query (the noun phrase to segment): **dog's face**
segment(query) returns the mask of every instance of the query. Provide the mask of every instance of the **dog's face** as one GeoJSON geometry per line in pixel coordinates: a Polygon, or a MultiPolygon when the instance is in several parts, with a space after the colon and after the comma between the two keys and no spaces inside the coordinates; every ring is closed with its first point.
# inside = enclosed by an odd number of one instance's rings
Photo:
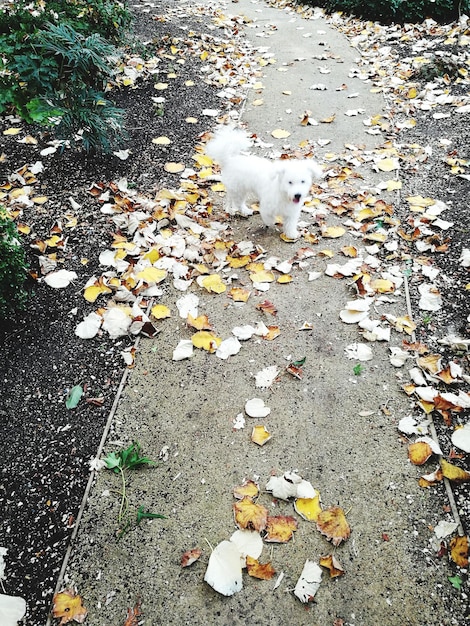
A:
{"type": "Polygon", "coordinates": [[[280,163],[278,172],[280,189],[287,197],[290,202],[302,206],[309,193],[313,178],[321,176],[321,171],[318,165],[314,162],[298,160],[285,160],[280,163]]]}

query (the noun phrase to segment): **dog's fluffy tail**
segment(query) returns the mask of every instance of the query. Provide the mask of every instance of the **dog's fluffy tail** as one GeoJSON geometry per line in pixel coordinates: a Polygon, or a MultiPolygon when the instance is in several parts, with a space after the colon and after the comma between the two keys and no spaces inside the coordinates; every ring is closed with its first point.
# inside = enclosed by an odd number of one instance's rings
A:
{"type": "Polygon", "coordinates": [[[249,150],[252,144],[248,136],[242,129],[226,126],[221,126],[216,131],[213,138],[208,143],[206,147],[206,152],[211,158],[219,163],[223,168],[227,160],[245,151],[249,150]]]}

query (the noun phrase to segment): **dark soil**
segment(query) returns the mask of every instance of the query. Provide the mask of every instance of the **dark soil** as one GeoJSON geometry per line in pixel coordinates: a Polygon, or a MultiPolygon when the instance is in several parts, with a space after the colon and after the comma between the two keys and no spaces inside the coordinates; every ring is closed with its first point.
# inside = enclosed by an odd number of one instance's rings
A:
{"type": "Polygon", "coordinates": [[[169,34],[183,38],[180,47],[186,54],[186,63],[178,66],[178,78],[168,81],[163,115],[156,115],[152,97],[159,95],[154,88],[155,80],[141,81],[136,88],[112,92],[115,102],[124,109],[129,136],[121,148],[131,150],[130,158],[123,161],[114,156],[89,156],[69,148],[46,157],[39,156],[51,138],[11,117],[0,119],[1,132],[12,126],[22,126],[24,131],[19,137],[30,134],[38,139],[38,146],[20,144],[17,137],[0,136],[0,150],[5,156],[0,165],[0,184],[6,183],[10,174],[39,160],[44,163],[44,172],[38,175],[34,193],[50,198],[45,205],[22,209],[21,222],[31,226],[31,234],[24,238],[31,273],[41,277],[37,252],[28,245],[30,241],[47,239],[56,224],[66,222],[65,214],[74,213],[78,220],[77,226],[67,232],[67,246],[58,252],[59,265],[78,273],[78,279],[66,289],[54,290],[39,280],[29,280],[30,297],[27,309],[4,322],[0,330],[1,361],[0,366],[1,386],[0,423],[3,436],[3,452],[0,464],[0,546],[7,547],[5,593],[25,597],[29,608],[24,622],[30,626],[41,626],[45,624],[57,578],[89,475],[88,461],[95,456],[124,368],[120,351],[132,343],[132,339],[113,341],[104,335],[91,345],[74,334],[75,325],[89,312],[81,291],[87,280],[96,273],[100,274],[98,255],[112,240],[113,224],[100,211],[101,205],[88,191],[94,183],[108,183],[125,178],[145,194],[176,183],[162,168],[167,161],[188,161],[200,135],[211,123],[200,114],[204,108],[221,108],[215,88],[201,76],[202,63],[191,55],[183,27],[201,29],[201,25],[189,19],[175,24],[163,2],[158,2],[161,12],[168,19],[161,23],[145,13],[135,12],[135,35],[146,40],[151,37],[162,61],[158,70],[164,75],[173,69],[172,60],[164,60],[171,43],[169,34]],[[84,399],[75,410],[67,410],[65,402],[68,391],[77,384],[85,388],[84,399]],[[167,135],[173,142],[164,148],[151,144],[151,138],[167,135]],[[190,124],[183,122],[187,116],[198,118],[198,123],[190,124]],[[69,196],[82,206],[72,211],[69,196]],[[195,83],[189,88],[184,84],[189,78],[195,83]]]}
{"type": "MultiPolygon", "coordinates": [[[[0,135],[0,184],[6,183],[12,172],[42,159],[45,171],[37,175],[35,194],[49,197],[47,204],[24,208],[20,221],[31,226],[31,234],[24,237],[32,274],[41,277],[37,253],[28,243],[48,238],[55,225],[67,222],[66,214],[73,213],[78,219],[77,226],[67,230],[67,246],[58,251],[59,265],[78,273],[78,279],[66,289],[53,290],[40,280],[31,278],[28,285],[31,296],[26,310],[6,322],[0,330],[1,360],[1,386],[0,423],[3,434],[3,452],[0,464],[0,546],[7,547],[5,593],[25,597],[29,608],[24,623],[30,626],[44,626],[57,578],[89,475],[88,461],[95,456],[124,368],[120,351],[133,343],[131,338],[115,342],[104,336],[90,344],[74,335],[76,325],[89,311],[81,290],[91,276],[100,274],[98,255],[112,239],[114,227],[100,209],[100,202],[87,191],[95,183],[107,184],[125,178],[142,192],[150,194],[179,180],[162,169],[167,161],[182,161],[190,165],[190,156],[199,138],[213,123],[201,115],[202,109],[222,107],[216,88],[202,73],[203,64],[191,51],[190,30],[204,31],[204,16],[175,18],[176,2],[155,1],[163,20],[154,20],[155,9],[149,13],[135,11],[135,34],[143,41],[150,41],[161,61],[159,71],[162,76],[176,68],[170,49],[173,37],[179,37],[184,63],[178,65],[177,79],[168,80],[163,115],[157,115],[151,98],[157,95],[152,78],[137,83],[137,88],[116,90],[112,94],[117,104],[125,110],[129,136],[122,148],[130,148],[130,157],[123,162],[114,156],[88,156],[69,148],[46,157],[39,156],[50,137],[9,117],[0,120],[0,130],[21,125],[24,133],[15,137],[0,135]],[[74,410],[67,410],[65,402],[68,391],[78,383],[85,388],[85,398],[74,410]],[[166,135],[173,141],[165,148],[151,144],[151,138],[166,135]],[[38,140],[37,146],[18,143],[18,138],[30,134],[38,140]],[[188,115],[199,119],[196,124],[184,123],[188,115]],[[72,211],[69,196],[82,206],[72,211]],[[190,78],[194,83],[190,88],[184,83],[190,78]]],[[[437,121],[424,112],[416,129],[408,131],[397,141],[435,146],[431,157],[406,173],[406,194],[435,195],[452,207],[445,219],[455,222],[447,252],[432,254],[432,262],[440,266],[444,279],[439,283],[447,307],[418,326],[418,337],[440,351],[435,338],[451,332],[468,337],[470,306],[461,282],[470,282],[470,273],[464,274],[458,260],[463,247],[469,247],[469,181],[450,174],[443,147],[437,147],[441,136],[453,140],[448,152],[468,160],[468,116],[461,115],[437,121]]],[[[466,531],[470,526],[469,491],[460,486],[457,496],[466,531]]],[[[450,449],[447,428],[438,424],[446,452],[450,449]]],[[[396,49],[398,54],[405,55],[407,50],[396,49]]],[[[467,355],[458,355],[462,361],[468,361],[467,355]]]]}

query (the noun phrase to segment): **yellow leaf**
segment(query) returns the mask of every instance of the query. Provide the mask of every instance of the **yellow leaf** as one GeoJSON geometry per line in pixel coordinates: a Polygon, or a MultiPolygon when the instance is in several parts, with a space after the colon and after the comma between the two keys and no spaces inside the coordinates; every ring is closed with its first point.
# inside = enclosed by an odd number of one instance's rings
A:
{"type": "Polygon", "coordinates": [[[185,165],[182,163],[174,162],[166,162],[164,166],[164,170],[169,173],[179,173],[185,170],[185,165]]]}
{"type": "Polygon", "coordinates": [[[287,284],[293,281],[293,277],[292,276],[288,274],[284,274],[278,278],[277,283],[282,284],[287,284]]]}
{"type": "Polygon", "coordinates": [[[386,182],[386,190],[390,192],[393,191],[402,189],[403,184],[402,181],[395,180],[391,179],[386,182]]]}
{"type": "Polygon", "coordinates": [[[150,250],[144,254],[143,258],[147,260],[153,265],[160,258],[160,254],[157,248],[153,247],[154,248],[150,248],[150,250]]]}
{"type": "Polygon", "coordinates": [[[168,84],[166,83],[160,83],[162,82],[154,84],[154,88],[157,90],[161,90],[159,91],[165,90],[168,88],[168,84]]]}
{"type": "Polygon", "coordinates": [[[85,288],[84,293],[84,297],[89,303],[94,303],[100,294],[107,293],[111,293],[111,289],[102,283],[101,278],[98,282],[85,288]]]}
{"type": "Polygon", "coordinates": [[[320,502],[320,494],[319,494],[313,498],[297,498],[294,503],[294,507],[297,513],[304,519],[308,521],[317,521],[319,515],[322,510],[320,502]]]}
{"type": "Polygon", "coordinates": [[[417,359],[417,364],[423,369],[427,371],[432,374],[437,374],[441,369],[441,365],[442,355],[438,354],[429,354],[431,355],[422,356],[417,359]]]}
{"type": "Polygon", "coordinates": [[[219,183],[215,183],[215,184],[211,186],[211,190],[215,192],[224,192],[225,190],[225,186],[221,182],[219,183]]]}
{"type": "Polygon", "coordinates": [[[317,528],[327,539],[332,541],[333,545],[337,546],[349,537],[351,531],[343,510],[339,506],[334,506],[320,512],[317,521],[317,528]]]}
{"type": "Polygon", "coordinates": [[[44,204],[48,201],[48,197],[44,196],[38,196],[31,198],[34,204],[40,205],[44,204]]]}
{"type": "Polygon", "coordinates": [[[153,266],[148,266],[136,274],[136,278],[140,279],[149,284],[159,283],[165,279],[167,275],[166,270],[156,268],[153,266]]]}
{"type": "Polygon", "coordinates": [[[275,277],[273,273],[264,269],[250,274],[249,276],[253,283],[273,282],[275,279],[275,277]]]}
{"type": "Polygon", "coordinates": [[[271,341],[278,337],[279,336],[281,332],[279,327],[277,326],[268,326],[268,333],[264,335],[263,334],[263,339],[266,340],[271,341]]]}
{"type": "Polygon", "coordinates": [[[297,520],[293,517],[280,515],[280,516],[267,517],[266,533],[267,533],[264,539],[267,542],[286,543],[293,537],[293,532],[297,530],[298,526],[297,520]]]}
{"type": "Polygon", "coordinates": [[[341,250],[342,254],[347,257],[353,258],[357,258],[358,252],[357,248],[354,246],[344,246],[341,250]]]}
{"type": "Polygon", "coordinates": [[[450,550],[450,555],[452,559],[459,567],[463,568],[467,568],[469,563],[468,554],[469,549],[468,540],[468,536],[459,536],[451,539],[449,544],[450,550]]]}
{"type": "Polygon", "coordinates": [[[291,133],[288,130],[280,129],[279,128],[272,131],[271,134],[274,138],[279,139],[283,139],[289,137],[291,133]]]}
{"type": "Polygon", "coordinates": [[[334,252],[333,251],[328,249],[323,249],[325,250],[321,250],[318,254],[318,256],[323,257],[331,258],[334,256],[334,252]]]}
{"type": "Polygon", "coordinates": [[[448,462],[444,459],[441,459],[440,462],[443,474],[447,478],[452,481],[459,482],[470,482],[470,473],[448,462]]]}
{"type": "Polygon", "coordinates": [[[408,90],[407,95],[407,96],[409,99],[413,99],[417,97],[418,93],[416,87],[412,87],[408,90]]]}
{"type": "Polygon", "coordinates": [[[11,127],[3,131],[3,135],[9,136],[7,135],[13,136],[19,134],[22,130],[21,128],[11,127]]]}
{"type": "Polygon", "coordinates": [[[184,85],[190,87],[195,85],[194,81],[190,80],[186,80],[184,84],[186,84],[184,85]]]}
{"type": "Polygon", "coordinates": [[[207,315],[201,315],[195,318],[189,313],[187,317],[187,321],[188,325],[198,330],[212,330],[212,326],[209,321],[207,315]]]}
{"type": "Polygon", "coordinates": [[[185,120],[187,123],[194,124],[198,123],[198,119],[194,117],[187,117],[185,120]]]}
{"type": "Polygon", "coordinates": [[[233,492],[234,498],[241,500],[246,497],[252,499],[256,498],[259,494],[259,487],[254,481],[250,480],[245,480],[243,484],[234,488],[233,492]]]}
{"type": "Polygon", "coordinates": [[[242,529],[254,530],[259,532],[263,531],[266,527],[268,516],[268,511],[264,506],[254,503],[251,498],[245,497],[240,501],[233,505],[236,524],[242,529]]]}
{"type": "Polygon", "coordinates": [[[408,455],[411,462],[415,465],[423,465],[429,458],[433,453],[431,446],[427,442],[423,441],[420,441],[409,444],[408,449],[408,455]]]}
{"type": "Polygon", "coordinates": [[[262,99],[257,99],[252,102],[252,106],[262,106],[264,104],[264,100],[262,99]]]}
{"type": "Polygon", "coordinates": [[[171,317],[171,313],[170,309],[166,306],[161,304],[158,304],[153,306],[151,310],[151,314],[154,318],[159,319],[164,319],[170,317],[171,317]]]}
{"type": "Polygon", "coordinates": [[[212,275],[198,277],[197,280],[198,284],[203,287],[209,292],[222,293],[226,291],[226,286],[219,274],[210,274],[212,275]]]}
{"type": "Polygon", "coordinates": [[[377,293],[392,293],[395,291],[395,287],[394,283],[390,280],[386,279],[375,279],[370,282],[370,287],[377,293]]]}
{"type": "Polygon", "coordinates": [[[160,136],[152,139],[152,143],[158,145],[168,145],[172,143],[170,139],[168,137],[164,136],[160,136]]]}
{"type": "Polygon", "coordinates": [[[327,124],[334,122],[336,115],[334,114],[330,116],[322,119],[319,121],[322,123],[329,123],[327,124]]]}
{"type": "Polygon", "coordinates": [[[263,564],[263,565],[258,562],[258,560],[248,555],[246,558],[246,562],[247,572],[252,577],[264,580],[268,580],[272,579],[276,572],[270,563],[263,564]]]}
{"type": "Polygon", "coordinates": [[[339,562],[334,555],[329,555],[320,557],[319,562],[320,566],[324,567],[328,569],[330,573],[330,578],[338,577],[344,574],[344,570],[339,562]]]}
{"type": "Polygon", "coordinates": [[[399,163],[397,158],[385,158],[376,162],[377,167],[380,171],[389,172],[394,170],[399,169],[399,163]]]}
{"type": "Polygon", "coordinates": [[[233,287],[228,293],[228,295],[233,301],[238,302],[247,302],[251,294],[252,293],[248,290],[244,288],[240,287],[233,287]]]}
{"type": "Polygon", "coordinates": [[[262,446],[271,439],[271,433],[262,425],[257,425],[253,427],[251,438],[252,442],[256,443],[257,445],[262,446]]]}
{"type": "Polygon", "coordinates": [[[62,618],[58,626],[62,626],[73,621],[79,623],[83,623],[87,615],[87,609],[83,606],[81,597],[72,589],[65,589],[65,590],[54,595],[53,600],[53,617],[57,619],[62,618]]]}
{"type": "Polygon", "coordinates": [[[346,231],[346,229],[340,226],[329,226],[331,227],[322,228],[321,233],[324,238],[338,238],[344,235],[346,231]]]}
{"type": "Polygon", "coordinates": [[[21,223],[20,222],[17,226],[17,230],[21,233],[26,235],[30,233],[31,232],[31,228],[29,225],[21,223]]]}
{"type": "Polygon", "coordinates": [[[203,330],[194,334],[191,338],[193,345],[197,348],[203,349],[211,353],[215,352],[222,341],[219,337],[216,336],[211,332],[203,330]]]}

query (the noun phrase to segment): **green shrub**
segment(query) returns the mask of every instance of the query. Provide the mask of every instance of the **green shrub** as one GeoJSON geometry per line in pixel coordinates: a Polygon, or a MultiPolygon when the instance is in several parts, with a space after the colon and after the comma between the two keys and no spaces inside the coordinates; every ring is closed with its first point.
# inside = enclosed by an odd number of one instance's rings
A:
{"type": "Polygon", "coordinates": [[[425,19],[431,18],[441,23],[446,23],[455,20],[463,13],[467,14],[470,10],[470,0],[390,0],[386,3],[375,0],[303,0],[299,3],[323,7],[328,12],[341,11],[363,19],[377,21],[387,24],[390,23],[421,22],[425,19]]]}
{"type": "Polygon", "coordinates": [[[104,35],[113,40],[125,38],[131,15],[121,3],[104,0],[69,0],[65,2],[21,2],[13,9],[0,10],[0,114],[13,108],[26,122],[49,125],[59,138],[75,142],[78,136],[86,150],[110,152],[123,137],[123,111],[115,107],[104,95],[108,81],[113,78],[118,56],[116,48],[104,35]],[[37,5],[37,12],[31,9],[37,5]]]}
{"type": "Polygon", "coordinates": [[[9,315],[19,309],[24,308],[27,298],[27,293],[25,287],[25,283],[28,273],[28,266],[25,259],[25,252],[18,238],[16,226],[4,208],[0,206],[0,319],[4,319],[9,315]]]}

